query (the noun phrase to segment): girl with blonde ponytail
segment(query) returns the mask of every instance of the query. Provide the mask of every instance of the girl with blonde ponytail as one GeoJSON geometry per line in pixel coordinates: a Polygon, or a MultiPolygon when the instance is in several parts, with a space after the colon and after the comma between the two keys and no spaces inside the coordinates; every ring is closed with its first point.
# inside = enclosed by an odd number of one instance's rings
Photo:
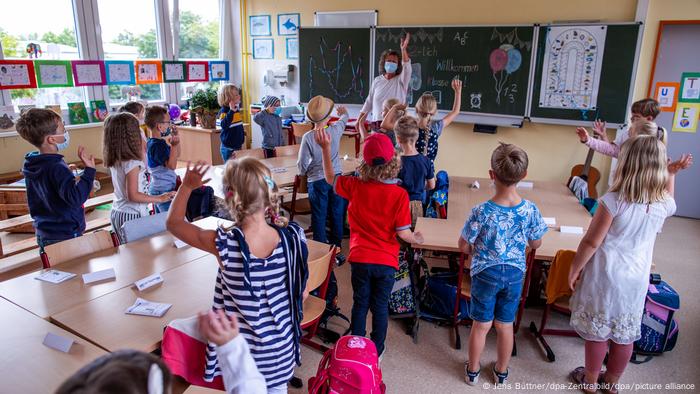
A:
{"type": "MultiPolygon", "coordinates": [[[[300,365],[300,346],[303,293],[308,273],[306,261],[308,254],[304,232],[297,224],[279,216],[278,189],[268,168],[257,159],[245,158],[238,160],[229,160],[224,168],[223,181],[225,200],[234,222],[231,227],[214,230],[204,230],[184,220],[187,202],[192,191],[207,182],[201,180],[210,168],[206,163],[200,162],[193,166],[189,164],[182,184],[169,211],[167,228],[175,236],[190,245],[215,255],[219,259],[220,267],[216,280],[213,307],[237,318],[240,324],[240,331],[250,347],[257,366],[265,378],[268,392],[286,392],[286,386],[292,375],[295,364],[300,365]]],[[[206,366],[203,378],[210,383],[221,375],[216,346],[209,344],[206,351],[206,366]]]]}

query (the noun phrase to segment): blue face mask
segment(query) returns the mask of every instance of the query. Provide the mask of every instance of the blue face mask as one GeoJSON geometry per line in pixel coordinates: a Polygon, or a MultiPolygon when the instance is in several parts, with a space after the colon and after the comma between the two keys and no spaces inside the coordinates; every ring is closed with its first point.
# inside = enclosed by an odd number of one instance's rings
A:
{"type": "Polygon", "coordinates": [[[275,107],[274,113],[275,115],[280,116],[282,112],[282,108],[281,107],[277,107],[276,109],[275,107]]]}
{"type": "Polygon", "coordinates": [[[387,62],[389,61],[385,62],[384,67],[386,73],[394,73],[396,72],[398,68],[398,64],[394,62],[387,62]]]}
{"type": "Polygon", "coordinates": [[[69,145],[70,139],[70,133],[69,135],[68,131],[65,131],[63,135],[64,139],[65,139],[64,142],[56,144],[57,150],[60,151],[67,149],[69,145]]]}
{"type": "Polygon", "coordinates": [[[171,127],[168,127],[165,131],[160,133],[161,137],[166,137],[171,135],[172,131],[171,127]]]}

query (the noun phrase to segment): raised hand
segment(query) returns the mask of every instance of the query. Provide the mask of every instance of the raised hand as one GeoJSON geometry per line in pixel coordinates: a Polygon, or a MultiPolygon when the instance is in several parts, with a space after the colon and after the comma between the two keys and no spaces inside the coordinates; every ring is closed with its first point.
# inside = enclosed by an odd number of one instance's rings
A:
{"type": "Polygon", "coordinates": [[[452,80],[451,86],[453,90],[457,93],[461,94],[463,83],[460,79],[456,78],[452,80]]]}
{"type": "Polygon", "coordinates": [[[691,154],[683,154],[679,160],[672,162],[668,163],[668,172],[674,175],[680,171],[689,168],[693,163],[693,158],[691,154]]]}
{"type": "Polygon", "coordinates": [[[198,325],[199,331],[206,340],[215,344],[218,346],[222,346],[236,338],[240,333],[238,320],[235,315],[231,316],[226,315],[223,310],[219,309],[215,312],[210,310],[207,314],[202,313],[198,314],[198,325]]]}
{"type": "Polygon", "coordinates": [[[607,125],[605,121],[600,121],[602,120],[598,119],[594,122],[593,130],[595,135],[601,140],[605,142],[609,142],[609,140],[606,131],[607,125]]]}
{"type": "Polygon", "coordinates": [[[410,33],[406,33],[405,37],[402,39],[400,44],[400,48],[402,51],[406,51],[410,41],[410,33]]]}
{"type": "Polygon", "coordinates": [[[586,143],[588,140],[589,136],[588,132],[585,128],[581,127],[577,127],[576,130],[576,132],[579,138],[582,143],[586,143]]]}
{"type": "Polygon", "coordinates": [[[198,161],[193,167],[189,161],[187,164],[187,170],[183,179],[182,186],[192,189],[196,189],[202,186],[207,183],[210,179],[203,180],[204,176],[210,167],[206,162],[202,161],[198,161]]]}
{"type": "Polygon", "coordinates": [[[347,108],[345,106],[339,105],[338,107],[337,105],[336,111],[339,117],[340,116],[348,114],[347,108]]]}
{"type": "Polygon", "coordinates": [[[170,145],[173,146],[177,146],[180,142],[180,138],[178,135],[174,134],[172,134],[170,140],[170,145]]]}
{"type": "Polygon", "coordinates": [[[326,130],[324,129],[320,129],[322,130],[316,130],[314,133],[315,140],[318,144],[324,150],[330,150],[331,146],[331,140],[330,136],[326,130]]]}
{"type": "Polygon", "coordinates": [[[78,156],[82,162],[85,167],[94,168],[95,168],[95,162],[94,157],[93,155],[88,153],[85,148],[84,146],[79,146],[78,149],[78,156]]]}

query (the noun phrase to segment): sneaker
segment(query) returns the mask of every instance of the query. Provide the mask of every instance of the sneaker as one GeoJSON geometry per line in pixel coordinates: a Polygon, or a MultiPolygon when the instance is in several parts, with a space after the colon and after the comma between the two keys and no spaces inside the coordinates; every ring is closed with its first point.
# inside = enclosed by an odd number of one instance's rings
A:
{"type": "Polygon", "coordinates": [[[478,371],[474,372],[470,371],[469,368],[469,362],[467,361],[464,368],[465,372],[465,382],[469,385],[473,385],[471,386],[477,385],[480,374],[480,368],[478,371]]]}
{"type": "Polygon", "coordinates": [[[382,352],[379,354],[378,359],[380,365],[382,361],[387,349],[386,344],[382,352]]]}
{"type": "Polygon", "coordinates": [[[508,375],[508,370],[507,368],[505,372],[498,372],[496,369],[495,364],[492,371],[493,373],[494,382],[496,386],[504,385],[507,381],[508,375]]]}

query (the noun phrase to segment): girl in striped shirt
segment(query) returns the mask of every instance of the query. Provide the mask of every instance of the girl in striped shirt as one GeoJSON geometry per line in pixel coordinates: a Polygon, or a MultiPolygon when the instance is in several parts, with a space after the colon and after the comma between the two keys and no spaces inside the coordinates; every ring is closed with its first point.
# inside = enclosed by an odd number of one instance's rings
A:
{"type": "MultiPolygon", "coordinates": [[[[228,160],[224,171],[223,182],[226,202],[234,219],[234,225],[229,228],[220,228],[215,231],[202,229],[184,220],[187,202],[192,190],[203,185],[202,178],[210,167],[201,161],[193,167],[189,165],[182,184],[169,211],[167,227],[176,237],[193,246],[216,255],[220,263],[215,286],[213,309],[223,309],[227,315],[234,315],[239,319],[241,333],[247,342],[258,369],[265,378],[269,393],[285,393],[295,365],[300,365],[300,341],[303,293],[308,273],[306,262],[308,253],[303,230],[295,222],[289,222],[278,215],[278,190],[267,167],[255,158],[245,158],[238,160],[228,160]]],[[[205,381],[212,381],[221,375],[215,347],[209,343],[206,353],[205,381]]]]}

